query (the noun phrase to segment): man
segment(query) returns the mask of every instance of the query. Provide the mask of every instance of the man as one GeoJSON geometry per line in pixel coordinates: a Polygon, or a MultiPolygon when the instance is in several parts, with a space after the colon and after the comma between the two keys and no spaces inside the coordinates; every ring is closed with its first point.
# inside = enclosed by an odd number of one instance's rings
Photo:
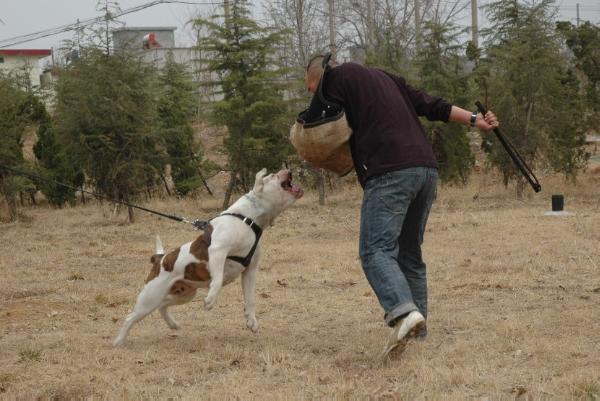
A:
{"type": "MultiPolygon", "coordinates": [[[[409,338],[426,336],[427,297],[426,266],[422,259],[421,246],[429,212],[436,194],[437,176],[437,162],[418,117],[423,116],[432,121],[457,122],[489,130],[499,125],[494,113],[489,112],[484,116],[452,105],[440,98],[430,96],[408,85],[404,79],[375,68],[368,68],[355,63],[336,64],[324,77],[323,90],[326,99],[343,105],[349,125],[353,131],[350,144],[354,167],[364,191],[361,213],[359,253],[364,272],[380,303],[385,312],[384,319],[392,329],[383,353],[384,358],[394,349],[403,350],[409,338]]],[[[323,56],[316,56],[308,63],[304,80],[309,91],[315,93],[323,72],[323,56]]]]}

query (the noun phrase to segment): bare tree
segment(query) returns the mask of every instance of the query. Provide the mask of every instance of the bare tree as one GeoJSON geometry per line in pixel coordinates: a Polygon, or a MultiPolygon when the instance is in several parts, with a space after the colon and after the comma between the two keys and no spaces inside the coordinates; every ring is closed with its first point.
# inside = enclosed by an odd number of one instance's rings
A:
{"type": "Polygon", "coordinates": [[[469,4],[468,0],[420,0],[416,4],[415,0],[338,0],[339,5],[337,16],[340,22],[338,28],[346,49],[362,51],[368,64],[386,67],[401,72],[409,68],[408,64],[415,53],[417,27],[422,25],[426,21],[433,20],[444,23],[456,20],[458,16],[469,4]],[[420,11],[417,19],[415,5],[418,5],[420,11]]]}
{"type": "Polygon", "coordinates": [[[269,2],[266,6],[266,10],[271,23],[277,27],[282,28],[287,28],[289,32],[283,54],[284,59],[289,67],[298,70],[302,70],[312,55],[316,53],[321,52],[327,48],[328,44],[326,33],[327,29],[324,25],[324,17],[321,8],[321,2],[316,0],[283,0],[276,2],[269,2]]]}

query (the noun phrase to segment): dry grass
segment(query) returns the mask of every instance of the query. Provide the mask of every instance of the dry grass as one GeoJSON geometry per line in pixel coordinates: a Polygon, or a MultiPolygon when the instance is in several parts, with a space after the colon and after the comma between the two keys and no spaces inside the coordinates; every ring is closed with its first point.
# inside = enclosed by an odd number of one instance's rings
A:
{"type": "MultiPolygon", "coordinates": [[[[519,202],[489,177],[479,177],[467,188],[442,188],[431,216],[424,247],[429,269],[430,291],[429,337],[426,341],[411,343],[402,357],[384,366],[377,357],[387,336],[381,310],[364,277],[357,256],[358,218],[361,191],[355,186],[338,189],[321,208],[311,192],[280,218],[264,237],[265,252],[257,287],[259,330],[257,335],[244,328],[240,283],[225,287],[213,312],[203,310],[201,294],[194,302],[173,309],[183,329],[172,332],[156,313],[133,328],[126,349],[112,349],[111,342],[138,293],[149,268],[154,234],[158,232],[169,249],[195,237],[187,227],[145,214],[133,225],[107,219],[96,205],[55,210],[41,208],[26,210],[29,221],[0,225],[0,399],[22,400],[263,399],[541,400],[600,400],[600,178],[589,174],[576,186],[565,185],[560,179],[545,177],[544,191],[519,202]],[[565,193],[567,210],[577,213],[572,217],[545,217],[552,193],[565,193]]],[[[187,216],[208,217],[216,213],[219,201],[204,199],[193,201],[157,201],[148,206],[187,216]]]]}

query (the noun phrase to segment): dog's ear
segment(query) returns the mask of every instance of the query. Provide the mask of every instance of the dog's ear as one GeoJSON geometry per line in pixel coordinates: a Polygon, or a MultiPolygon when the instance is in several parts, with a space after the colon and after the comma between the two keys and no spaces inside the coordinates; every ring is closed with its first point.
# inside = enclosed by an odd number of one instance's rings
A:
{"type": "Polygon", "coordinates": [[[263,169],[259,171],[256,175],[255,183],[253,189],[256,194],[258,194],[262,192],[263,186],[264,184],[263,179],[267,174],[267,170],[268,169],[264,168],[263,169]]]}

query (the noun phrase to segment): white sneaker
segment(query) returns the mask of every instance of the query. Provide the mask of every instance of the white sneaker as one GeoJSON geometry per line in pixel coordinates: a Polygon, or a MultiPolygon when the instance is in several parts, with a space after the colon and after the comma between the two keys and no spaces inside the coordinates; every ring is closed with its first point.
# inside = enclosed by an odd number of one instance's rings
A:
{"type": "Polygon", "coordinates": [[[392,350],[397,349],[397,353],[403,352],[409,338],[415,337],[419,331],[425,324],[425,319],[421,313],[417,311],[412,311],[403,319],[397,322],[393,328],[383,352],[382,358],[386,358],[392,350]]]}

